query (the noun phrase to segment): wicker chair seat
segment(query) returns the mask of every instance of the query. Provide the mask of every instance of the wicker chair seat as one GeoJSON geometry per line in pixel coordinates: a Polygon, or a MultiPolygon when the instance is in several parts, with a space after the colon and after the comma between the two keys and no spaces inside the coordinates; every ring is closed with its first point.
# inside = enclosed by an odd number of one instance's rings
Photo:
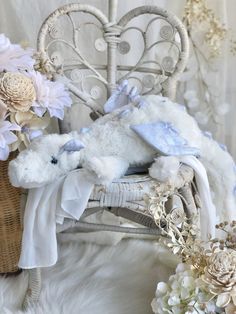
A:
{"type": "Polygon", "coordinates": [[[191,167],[183,165],[180,168],[178,176],[175,182],[171,185],[167,183],[162,183],[152,178],[148,174],[134,175],[126,176],[115,181],[108,186],[100,185],[95,185],[90,197],[87,208],[79,221],[68,219],[66,219],[64,224],[57,227],[57,232],[61,232],[76,226],[81,230],[88,231],[106,230],[120,232],[152,234],[160,234],[156,231],[157,227],[153,219],[147,208],[145,198],[153,192],[154,187],[159,186],[164,189],[173,191],[173,195],[178,195],[187,213],[193,212],[196,208],[192,186],[194,177],[194,173],[191,167]],[[140,228],[126,228],[100,224],[88,223],[83,220],[96,212],[104,210],[108,211],[113,214],[148,228],[147,230],[140,228]]]}
{"type": "MultiPolygon", "coordinates": [[[[152,188],[156,186],[157,184],[161,185],[165,185],[168,183],[162,183],[152,178],[149,175],[146,174],[142,175],[134,175],[126,176],[113,182],[110,186],[95,185],[93,190],[88,204],[88,209],[97,205],[100,207],[111,207],[115,206],[126,207],[134,210],[138,210],[145,211],[145,206],[144,197],[151,192],[152,188]]],[[[174,186],[170,186],[175,190],[178,190],[186,184],[191,183],[193,179],[193,171],[190,167],[183,165],[180,169],[176,182],[174,182],[174,186]]]]}

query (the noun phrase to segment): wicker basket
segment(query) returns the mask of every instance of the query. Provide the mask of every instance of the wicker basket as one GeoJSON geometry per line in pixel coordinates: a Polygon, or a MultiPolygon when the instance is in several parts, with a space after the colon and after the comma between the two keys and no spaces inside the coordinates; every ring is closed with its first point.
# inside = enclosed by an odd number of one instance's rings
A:
{"type": "Polygon", "coordinates": [[[21,246],[22,229],[21,218],[21,213],[20,209],[21,205],[21,190],[14,187],[10,184],[8,177],[8,167],[9,161],[15,157],[12,153],[7,161],[0,161],[0,273],[13,273],[19,271],[17,266],[19,258],[21,246]]]}

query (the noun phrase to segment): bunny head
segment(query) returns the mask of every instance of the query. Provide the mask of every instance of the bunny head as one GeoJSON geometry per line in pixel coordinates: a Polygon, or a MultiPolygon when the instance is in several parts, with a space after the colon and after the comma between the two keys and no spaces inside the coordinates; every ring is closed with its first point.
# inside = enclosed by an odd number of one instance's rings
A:
{"type": "Polygon", "coordinates": [[[60,135],[56,134],[51,134],[34,140],[27,149],[19,153],[16,159],[12,160],[9,165],[9,177],[13,186],[27,188],[36,188],[47,184],[53,181],[79,166],[80,158],[80,150],[85,147],[80,141],[74,138],[73,133],[60,135]]]}

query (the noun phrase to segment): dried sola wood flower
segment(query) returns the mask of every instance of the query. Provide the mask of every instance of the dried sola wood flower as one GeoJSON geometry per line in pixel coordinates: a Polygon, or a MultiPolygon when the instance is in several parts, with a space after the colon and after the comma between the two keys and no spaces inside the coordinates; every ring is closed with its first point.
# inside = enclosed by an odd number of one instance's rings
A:
{"type": "Polygon", "coordinates": [[[36,98],[36,92],[32,80],[26,76],[20,73],[16,73],[6,72],[0,81],[0,98],[7,106],[9,110],[13,112],[20,111],[25,112],[29,111],[30,107],[31,107],[33,102],[36,98]]]}

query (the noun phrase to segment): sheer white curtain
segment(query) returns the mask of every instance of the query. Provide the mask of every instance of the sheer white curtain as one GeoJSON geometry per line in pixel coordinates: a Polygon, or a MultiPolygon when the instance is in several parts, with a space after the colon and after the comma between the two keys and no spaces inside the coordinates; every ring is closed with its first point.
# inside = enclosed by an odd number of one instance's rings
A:
{"type": "MultiPolygon", "coordinates": [[[[227,39],[224,44],[222,57],[219,61],[219,70],[220,82],[219,86],[215,86],[221,91],[222,97],[222,102],[226,102],[230,105],[230,109],[228,113],[224,116],[222,128],[220,128],[219,133],[217,137],[221,142],[225,143],[229,150],[233,155],[236,160],[236,92],[236,55],[234,56],[230,51],[231,40],[227,39]]],[[[235,0],[208,0],[209,6],[214,9],[217,15],[229,30],[232,34],[234,40],[236,40],[236,22],[235,18],[236,4],[235,0]]]]}
{"type": "MultiPolygon", "coordinates": [[[[108,10],[108,0],[81,0],[83,1],[73,0],[9,0],[0,2],[0,31],[7,35],[14,41],[27,40],[32,46],[36,46],[36,39],[39,28],[46,17],[53,11],[60,6],[70,3],[84,3],[96,6],[96,7],[106,13],[108,10]]],[[[174,0],[119,0],[118,16],[122,16],[128,10],[141,5],[157,5],[171,10],[178,15],[181,15],[184,4],[184,0],[172,1],[174,0]]]]}
{"type": "MultiPolygon", "coordinates": [[[[9,0],[0,2],[0,32],[6,34],[14,42],[27,41],[32,47],[36,47],[36,42],[37,34],[42,23],[47,16],[53,11],[60,6],[72,2],[78,2],[82,3],[84,1],[56,0],[9,0]]],[[[235,121],[236,115],[236,108],[235,104],[236,100],[236,56],[232,56],[227,48],[228,43],[226,43],[223,56],[219,62],[219,67],[220,71],[217,75],[221,78],[217,80],[221,85],[216,87],[221,90],[222,101],[230,104],[230,111],[223,119],[223,124],[216,135],[217,139],[226,144],[236,159],[236,143],[234,139],[236,138],[236,125],[235,121]]],[[[122,16],[128,10],[141,5],[148,4],[157,5],[165,8],[171,11],[180,17],[182,17],[185,0],[180,0],[176,1],[170,0],[118,0],[118,17],[122,16]]],[[[236,23],[234,13],[236,9],[236,4],[235,0],[206,0],[209,5],[227,26],[234,30],[236,35],[236,23]]],[[[84,3],[93,5],[107,13],[108,9],[108,0],[86,0],[84,3]]],[[[86,119],[85,115],[80,115],[80,118],[86,119]]]]}
{"type": "MultiPolygon", "coordinates": [[[[226,102],[228,102],[231,106],[229,114],[225,118],[225,134],[224,132],[225,139],[225,143],[236,159],[236,55],[234,56],[227,51],[225,54],[225,60],[226,58],[225,67],[225,86],[226,84],[225,92],[225,96],[226,102]]],[[[225,1],[225,6],[224,10],[226,19],[226,22],[230,28],[231,27],[234,34],[234,38],[236,41],[236,21],[235,17],[236,7],[236,1],[232,0],[225,1]]]]}

